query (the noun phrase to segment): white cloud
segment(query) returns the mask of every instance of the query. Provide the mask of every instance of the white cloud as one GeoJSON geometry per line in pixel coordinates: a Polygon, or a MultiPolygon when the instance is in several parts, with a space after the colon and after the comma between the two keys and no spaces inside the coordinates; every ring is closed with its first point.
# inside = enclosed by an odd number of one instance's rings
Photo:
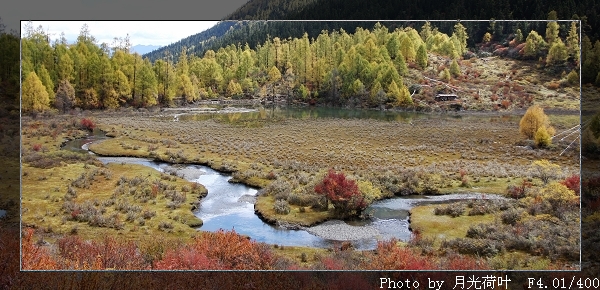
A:
{"type": "MultiPolygon", "coordinates": [[[[94,36],[99,44],[103,42],[110,44],[116,36],[124,38],[128,33],[132,45],[157,45],[164,46],[184,38],[201,32],[215,25],[218,21],[32,21],[33,27],[36,28],[40,25],[48,32],[53,40],[58,38],[62,31],[69,42],[75,42],[83,25],[87,24],[91,35],[94,36]]],[[[22,33],[24,33],[23,28],[27,22],[21,22],[22,33]]]]}

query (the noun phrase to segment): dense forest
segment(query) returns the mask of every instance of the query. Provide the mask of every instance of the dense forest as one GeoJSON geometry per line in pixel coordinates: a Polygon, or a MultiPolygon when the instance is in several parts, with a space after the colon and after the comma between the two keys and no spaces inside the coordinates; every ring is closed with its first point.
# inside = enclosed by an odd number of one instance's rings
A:
{"type": "Polygon", "coordinates": [[[251,0],[230,15],[225,19],[236,20],[277,20],[281,19],[292,20],[324,20],[339,19],[356,20],[375,19],[398,20],[416,19],[427,20],[441,19],[452,20],[460,19],[479,20],[501,19],[506,20],[546,20],[547,12],[555,10],[559,19],[581,19],[585,24],[583,31],[593,40],[598,39],[598,12],[600,8],[598,2],[593,0],[573,1],[507,0],[495,1],[489,0],[472,3],[459,0],[449,1],[430,0],[420,1],[388,1],[366,2],[362,1],[316,0],[312,1],[302,0],[281,1],[251,0]]]}
{"type": "MultiPolygon", "coordinates": [[[[451,61],[474,56],[468,42],[489,42],[511,30],[513,35],[496,49],[501,55],[510,48],[510,58],[541,60],[549,67],[579,62],[579,39],[577,22],[564,22],[550,21],[541,34],[535,31],[537,23],[486,23],[491,31],[479,36],[473,36],[462,22],[440,22],[440,26],[453,25],[448,33],[442,32],[434,21],[392,28],[380,23],[372,23],[373,29],[366,29],[347,21],[343,25],[356,25],[352,34],[343,29],[327,31],[328,23],[310,22],[313,27],[319,25],[322,29],[318,36],[312,37],[306,32],[300,37],[279,34],[276,29],[295,23],[283,21],[264,42],[257,42],[253,49],[248,43],[238,43],[207,50],[202,55],[184,46],[178,56],[168,54],[152,62],[150,58],[130,53],[131,44],[128,38],[115,40],[112,44],[98,44],[86,25],[82,27],[76,43],[69,45],[63,36],[51,41],[41,27],[27,26],[22,44],[23,100],[23,111],[41,111],[51,108],[66,111],[75,107],[86,109],[117,108],[123,106],[145,107],[159,105],[166,106],[195,102],[202,99],[264,97],[271,95],[284,95],[298,102],[373,107],[384,105],[390,107],[405,107],[414,105],[410,96],[416,91],[403,81],[410,69],[422,70],[428,67],[429,54],[439,55],[451,61]]],[[[593,46],[586,36],[583,40],[584,71],[596,72],[600,50],[600,41],[593,46]]],[[[239,26],[251,32],[261,27],[270,27],[270,22],[248,22],[239,26]]],[[[440,71],[439,79],[449,79],[452,75],[457,76],[456,66],[448,63],[449,68],[440,71]]],[[[556,18],[556,13],[550,13],[549,18],[556,18]]]]}

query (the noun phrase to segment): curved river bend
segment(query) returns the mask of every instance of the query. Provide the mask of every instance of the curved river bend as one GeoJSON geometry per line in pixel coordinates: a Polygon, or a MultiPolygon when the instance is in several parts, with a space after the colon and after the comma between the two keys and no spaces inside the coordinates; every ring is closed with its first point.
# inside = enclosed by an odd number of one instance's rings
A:
{"type": "MultiPolygon", "coordinates": [[[[347,222],[336,220],[326,222],[316,226],[298,230],[292,230],[265,223],[254,213],[254,201],[257,193],[256,189],[240,184],[228,182],[232,175],[218,172],[206,166],[198,165],[183,165],[158,162],[142,158],[120,157],[97,157],[104,163],[124,163],[139,164],[153,168],[161,172],[173,172],[187,180],[200,183],[207,188],[208,192],[207,196],[201,200],[201,205],[195,212],[196,216],[203,220],[204,225],[197,229],[206,231],[229,230],[234,230],[238,233],[249,236],[256,241],[287,246],[302,246],[328,248],[341,241],[350,240],[355,248],[361,250],[375,249],[378,240],[387,240],[394,238],[405,241],[410,239],[411,233],[409,229],[409,210],[417,205],[424,204],[439,203],[474,198],[481,198],[482,194],[455,194],[440,196],[419,196],[399,197],[375,202],[366,209],[366,213],[371,214],[372,219],[361,221],[351,221],[347,222]],[[351,236],[345,235],[351,232],[351,236]]],[[[63,149],[91,153],[87,150],[89,143],[107,138],[97,134],[86,138],[73,140],[64,143],[63,149]]]]}

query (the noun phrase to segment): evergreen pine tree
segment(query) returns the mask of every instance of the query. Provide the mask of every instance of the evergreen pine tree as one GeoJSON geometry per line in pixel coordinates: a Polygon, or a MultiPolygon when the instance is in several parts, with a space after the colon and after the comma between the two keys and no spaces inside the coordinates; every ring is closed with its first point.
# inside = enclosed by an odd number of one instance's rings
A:
{"type": "Polygon", "coordinates": [[[417,52],[416,59],[417,57],[417,63],[421,69],[423,69],[427,67],[428,60],[427,53],[426,49],[425,44],[421,44],[418,49],[417,52]]]}

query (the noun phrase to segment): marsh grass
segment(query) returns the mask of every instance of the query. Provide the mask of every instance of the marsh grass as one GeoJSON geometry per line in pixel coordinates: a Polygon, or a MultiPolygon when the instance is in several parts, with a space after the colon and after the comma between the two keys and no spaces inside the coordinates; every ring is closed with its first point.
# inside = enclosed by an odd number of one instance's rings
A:
{"type": "Polygon", "coordinates": [[[51,169],[54,173],[41,183],[33,178],[45,173],[45,169],[35,168],[24,164],[24,170],[31,173],[23,177],[23,190],[25,198],[22,205],[24,212],[22,218],[23,222],[38,227],[51,227],[56,234],[66,234],[71,232],[73,228],[77,228],[77,234],[87,239],[108,234],[117,234],[140,240],[144,235],[155,233],[161,220],[168,220],[172,225],[172,231],[177,236],[187,236],[197,231],[189,226],[198,226],[202,223],[192,214],[192,203],[206,194],[206,190],[201,186],[196,186],[197,190],[187,192],[185,198],[179,195],[179,206],[173,209],[168,206],[174,199],[164,194],[153,197],[151,201],[140,198],[135,192],[125,191],[121,194],[115,194],[115,190],[119,187],[118,183],[123,180],[134,180],[138,178],[147,180],[151,183],[161,182],[180,190],[184,187],[190,187],[191,183],[180,178],[175,178],[167,181],[161,180],[161,174],[147,167],[139,165],[132,165],[110,164],[100,168],[92,165],[86,169],[80,164],[69,164],[51,169]],[[81,206],[86,204],[88,209],[94,209],[93,217],[81,219],[75,218],[77,214],[70,210],[66,213],[63,208],[66,201],[81,206]],[[69,194],[74,189],[69,185],[65,186],[65,182],[73,182],[79,180],[82,175],[88,186],[75,187],[76,195],[70,194],[70,201],[65,199],[65,193],[69,194]],[[134,222],[141,216],[145,219],[144,224],[140,226],[134,222]],[[119,178],[106,178],[109,172],[113,176],[119,176],[119,178]],[[43,220],[35,220],[38,215],[44,216],[43,220]],[[59,188],[58,192],[49,188],[59,188]],[[100,173],[90,174],[94,172],[105,172],[101,175],[100,173]]]}
{"type": "MultiPolygon", "coordinates": [[[[533,177],[529,169],[532,160],[548,157],[568,168],[575,170],[574,151],[558,157],[553,150],[520,150],[515,146],[522,138],[518,132],[517,119],[503,116],[497,118],[469,116],[460,118],[444,117],[419,119],[415,125],[399,122],[380,121],[369,119],[291,119],[275,122],[266,122],[264,126],[254,127],[238,126],[235,120],[218,120],[210,119],[181,121],[176,124],[161,119],[138,117],[97,118],[100,128],[110,132],[115,138],[91,145],[90,149],[101,155],[148,157],[169,162],[205,164],[215,169],[233,173],[232,182],[240,182],[263,189],[273,182],[282,179],[293,183],[292,191],[303,195],[301,188],[307,188],[309,178],[330,168],[347,173],[360,181],[370,181],[375,187],[383,192],[383,198],[396,194],[446,193],[461,192],[503,193],[512,179],[524,177],[533,177]],[[460,168],[470,168],[466,178],[468,186],[456,177],[460,168]],[[381,182],[382,171],[393,177],[390,182],[381,182]]],[[[292,206],[294,201],[288,200],[292,206]]],[[[259,211],[267,210],[261,207],[259,211]]]]}
{"type": "MultiPolygon", "coordinates": [[[[374,200],[399,194],[450,193],[461,192],[504,193],[509,185],[527,177],[537,187],[541,183],[530,170],[532,160],[546,158],[561,166],[564,172],[578,172],[578,151],[569,151],[559,157],[556,150],[526,150],[515,147],[522,139],[515,118],[467,116],[455,117],[444,115],[415,119],[412,125],[405,120],[383,121],[368,119],[288,119],[275,122],[260,121],[260,126],[235,124],[236,120],[182,120],[176,123],[141,115],[124,116],[118,113],[94,116],[98,127],[115,137],[91,145],[89,149],[101,155],[147,157],[168,162],[204,164],[218,170],[233,172],[233,180],[264,189],[276,182],[290,183],[290,190],[284,195],[290,210],[288,214],[277,214],[274,209],[275,195],[262,194],[257,197],[256,210],[270,223],[284,222],[301,225],[311,225],[330,219],[333,211],[313,208],[308,201],[315,184],[329,168],[340,171],[360,183],[368,184],[374,200]],[[468,178],[470,187],[461,187],[463,176],[468,178]]],[[[23,167],[23,223],[51,231],[54,235],[75,234],[91,239],[101,235],[116,234],[138,241],[149,235],[185,238],[197,232],[191,227],[202,224],[191,212],[202,193],[193,189],[192,184],[178,177],[159,173],[143,166],[116,164],[105,165],[62,155],[59,150],[61,139],[81,137],[86,133],[75,127],[78,122],[44,119],[25,122],[23,144],[26,156],[45,154],[60,161],[49,170],[26,161],[23,167]],[[114,220],[113,227],[98,227],[74,220],[69,213],[61,211],[69,185],[74,187],[76,194],[68,194],[72,202],[79,204],[90,203],[105,218],[114,220]],[[75,187],[71,184],[82,176],[83,187],[75,187]],[[136,177],[148,181],[130,185],[136,177]],[[42,144],[39,151],[32,150],[34,144],[42,144]]],[[[442,238],[464,237],[472,223],[494,221],[494,214],[468,216],[467,212],[454,218],[434,215],[433,208],[417,207],[413,211],[412,224],[439,244],[442,238]]],[[[567,127],[574,117],[560,117],[556,123],[567,127]]],[[[293,253],[289,258],[303,260],[301,253],[293,253]]],[[[312,254],[307,252],[303,259],[310,262],[312,254]]]]}
{"type": "Polygon", "coordinates": [[[490,223],[494,221],[494,215],[489,214],[474,216],[470,216],[466,214],[462,214],[455,217],[452,217],[448,215],[435,215],[435,209],[439,205],[425,205],[423,206],[418,206],[411,209],[411,216],[410,220],[412,229],[420,232],[425,238],[429,238],[435,241],[434,245],[439,246],[442,240],[465,237],[470,226],[475,223],[490,223]]]}

